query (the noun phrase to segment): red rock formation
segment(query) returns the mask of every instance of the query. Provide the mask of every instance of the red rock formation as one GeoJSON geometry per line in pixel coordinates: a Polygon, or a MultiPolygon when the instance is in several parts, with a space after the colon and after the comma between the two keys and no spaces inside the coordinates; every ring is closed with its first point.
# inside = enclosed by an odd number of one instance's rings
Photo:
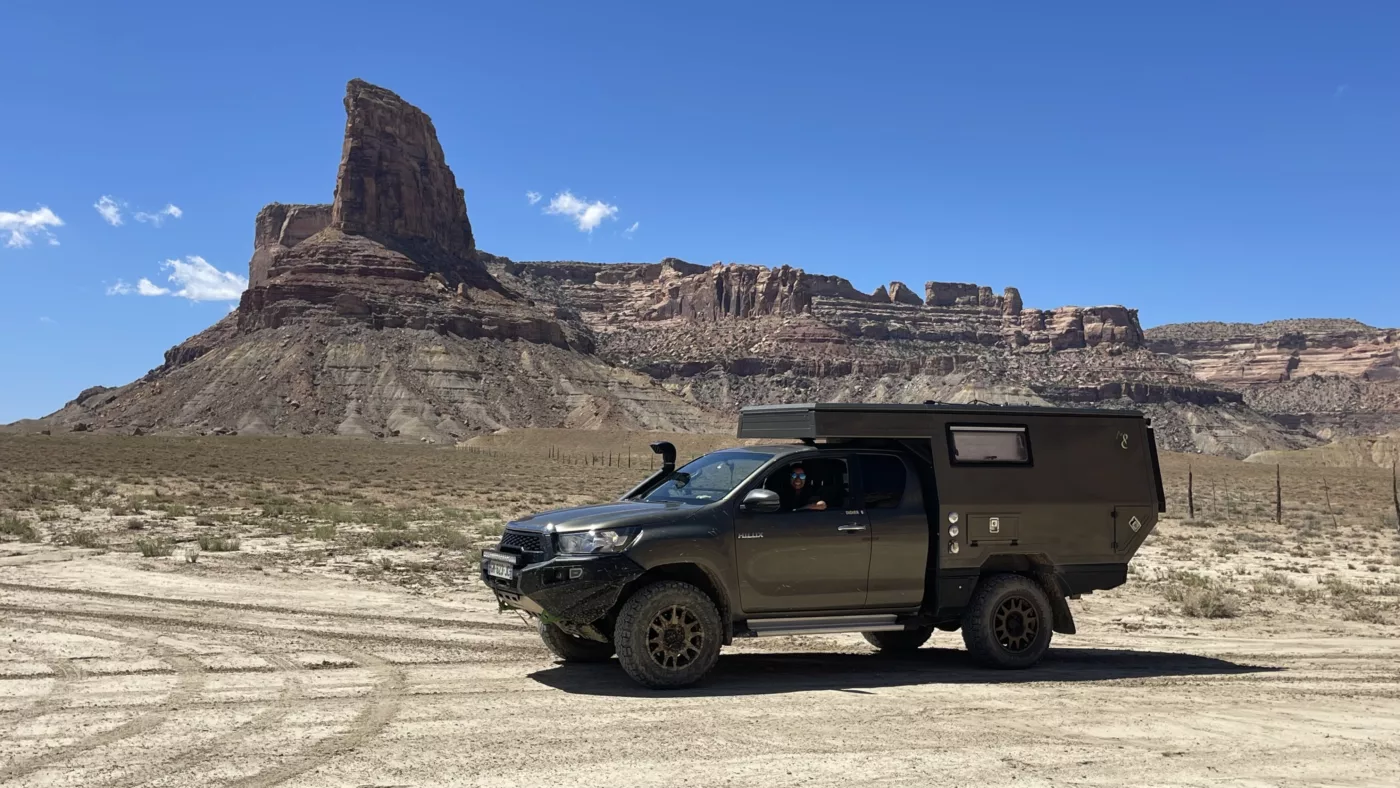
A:
{"type": "MultiPolygon", "coordinates": [[[[425,114],[389,91],[356,80],[349,83],[344,103],[348,117],[333,205],[268,205],[257,215],[249,286],[228,326],[244,332],[310,322],[428,330],[469,338],[516,339],[590,352],[595,344],[585,328],[560,321],[552,308],[536,308],[505,289],[488,272],[476,252],[462,194],[446,164],[432,124],[425,114]]],[[[206,332],[167,353],[167,368],[190,362],[227,337],[206,332]]]]}
{"type": "Polygon", "coordinates": [[[895,281],[890,284],[888,292],[890,301],[896,303],[918,306],[923,305],[924,300],[908,288],[908,286],[901,282],[895,281]]]}
{"type": "Polygon", "coordinates": [[[870,296],[861,293],[840,277],[814,275],[786,266],[771,269],[759,266],[717,263],[704,273],[684,277],[670,282],[660,302],[645,313],[644,320],[660,320],[681,317],[693,320],[712,321],[724,318],[743,318],[770,315],[796,315],[810,312],[813,297],[842,298],[864,301],[874,300],[870,296]]]}
{"type": "Polygon", "coordinates": [[[331,205],[291,205],[279,203],[273,203],[264,207],[258,214],[255,220],[254,253],[249,265],[250,271],[250,288],[265,285],[271,268],[280,254],[304,241],[327,227],[331,218],[331,205]]]}
{"type": "Polygon", "coordinates": [[[491,287],[475,254],[475,243],[466,209],[465,198],[444,158],[433,124],[426,114],[390,91],[359,80],[350,81],[344,101],[347,117],[345,135],[330,224],[348,235],[364,236],[409,256],[429,270],[441,272],[454,284],[462,280],[475,287],[491,287]]]}
{"type": "Polygon", "coordinates": [[[1159,326],[1147,332],[1150,347],[1157,352],[1174,354],[1188,360],[1199,377],[1212,382],[1243,386],[1276,383],[1309,376],[1340,377],[1376,382],[1400,381],[1400,330],[1375,328],[1350,320],[1293,320],[1259,324],[1196,323],[1159,326]]]}
{"type": "Polygon", "coordinates": [[[959,305],[978,305],[978,286],[970,283],[954,283],[929,281],[925,283],[925,305],[945,307],[959,305]]]}

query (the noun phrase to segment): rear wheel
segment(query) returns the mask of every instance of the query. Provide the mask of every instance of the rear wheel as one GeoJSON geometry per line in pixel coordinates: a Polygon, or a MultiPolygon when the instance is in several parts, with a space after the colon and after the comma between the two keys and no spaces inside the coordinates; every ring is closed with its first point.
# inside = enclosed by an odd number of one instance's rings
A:
{"type": "Polygon", "coordinates": [[[538,628],[542,641],[549,650],[562,661],[586,663],[608,661],[614,653],[613,643],[602,642],[574,636],[561,630],[557,625],[540,621],[538,628]]]}
{"type": "Polygon", "coordinates": [[[709,596],[695,586],[677,581],[665,581],[640,589],[626,601],[619,612],[614,632],[614,638],[620,663],[629,676],[642,685],[653,688],[678,688],[693,684],[701,679],[717,661],[724,631],[718,611],[709,596]]]}
{"type": "Polygon", "coordinates": [[[1020,575],[999,574],[984,578],[974,593],[973,599],[964,615],[962,630],[965,645],[975,660],[987,666],[1006,669],[1026,668],[1038,662],[1048,649],[1052,635],[1052,613],[1047,596],[1036,582],[1020,575]]]}
{"type": "Polygon", "coordinates": [[[883,652],[892,653],[915,651],[923,645],[931,638],[934,628],[930,626],[900,631],[891,631],[869,632],[862,633],[866,641],[883,652]]]}

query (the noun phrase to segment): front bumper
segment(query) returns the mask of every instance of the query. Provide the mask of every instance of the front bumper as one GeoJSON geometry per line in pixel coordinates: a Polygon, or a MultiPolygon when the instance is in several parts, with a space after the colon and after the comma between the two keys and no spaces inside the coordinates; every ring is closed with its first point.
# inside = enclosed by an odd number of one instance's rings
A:
{"type": "Polygon", "coordinates": [[[593,622],[607,614],[626,585],[643,574],[644,569],[625,555],[563,556],[531,564],[524,564],[517,559],[512,578],[508,580],[488,575],[486,567],[492,551],[483,551],[481,565],[481,580],[496,593],[499,604],[538,615],[550,621],[580,627],[593,622]]]}

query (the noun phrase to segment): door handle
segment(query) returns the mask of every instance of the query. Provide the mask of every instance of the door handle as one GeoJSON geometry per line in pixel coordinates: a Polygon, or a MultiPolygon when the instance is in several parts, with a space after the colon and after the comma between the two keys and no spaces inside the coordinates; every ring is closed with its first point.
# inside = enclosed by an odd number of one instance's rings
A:
{"type": "Polygon", "coordinates": [[[863,531],[867,530],[867,526],[863,524],[845,524],[838,527],[838,531],[847,532],[863,531]]]}

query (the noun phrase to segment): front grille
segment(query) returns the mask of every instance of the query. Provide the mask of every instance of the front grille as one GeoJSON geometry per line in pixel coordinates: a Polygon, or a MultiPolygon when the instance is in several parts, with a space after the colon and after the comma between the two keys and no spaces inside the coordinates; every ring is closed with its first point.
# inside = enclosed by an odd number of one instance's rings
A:
{"type": "Polygon", "coordinates": [[[503,535],[500,544],[501,549],[513,552],[517,551],[528,553],[545,553],[545,538],[543,534],[530,532],[506,530],[503,535]]]}

